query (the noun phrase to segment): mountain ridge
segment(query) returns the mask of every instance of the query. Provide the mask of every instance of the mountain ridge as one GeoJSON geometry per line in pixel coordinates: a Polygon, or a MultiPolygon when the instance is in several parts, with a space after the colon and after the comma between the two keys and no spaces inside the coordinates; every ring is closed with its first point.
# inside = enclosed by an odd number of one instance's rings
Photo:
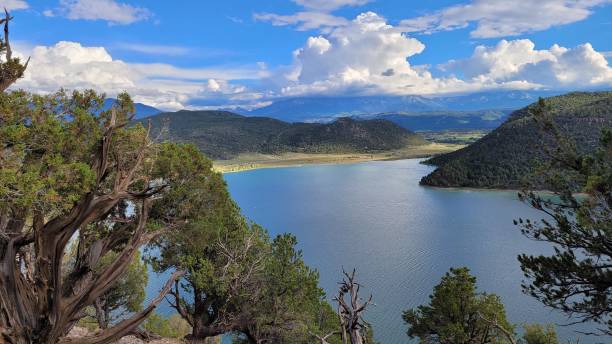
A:
{"type": "MultiPolygon", "coordinates": [[[[468,187],[514,189],[523,187],[527,183],[539,190],[547,187],[541,177],[532,173],[540,164],[548,159],[543,146],[552,143],[542,138],[530,111],[536,104],[532,104],[511,114],[502,125],[471,145],[460,150],[429,159],[427,163],[438,166],[436,170],[421,179],[421,185],[444,187],[468,187]]],[[[574,92],[546,99],[546,103],[551,107],[551,115],[562,133],[575,141],[578,150],[583,153],[591,152],[597,147],[602,128],[612,128],[612,92],[574,92]]]]}
{"type": "Polygon", "coordinates": [[[532,103],[540,97],[557,95],[563,92],[544,90],[540,91],[499,91],[479,92],[465,95],[447,96],[420,96],[416,95],[398,96],[364,96],[342,97],[299,97],[280,99],[267,106],[252,110],[238,109],[239,113],[248,116],[263,116],[275,118],[287,121],[328,121],[336,117],[372,115],[385,113],[418,112],[438,112],[442,111],[455,112],[469,111],[514,110],[532,103]]]}
{"type": "Polygon", "coordinates": [[[403,148],[408,145],[425,145],[426,141],[416,134],[386,120],[357,120],[349,118],[342,118],[330,123],[290,123],[267,117],[248,117],[226,111],[193,111],[183,110],[176,112],[161,113],[139,121],[151,121],[154,137],[165,127],[168,133],[162,138],[174,141],[196,144],[205,154],[214,159],[229,159],[241,153],[261,153],[276,154],[284,152],[317,153],[357,153],[386,151],[403,148]]]}

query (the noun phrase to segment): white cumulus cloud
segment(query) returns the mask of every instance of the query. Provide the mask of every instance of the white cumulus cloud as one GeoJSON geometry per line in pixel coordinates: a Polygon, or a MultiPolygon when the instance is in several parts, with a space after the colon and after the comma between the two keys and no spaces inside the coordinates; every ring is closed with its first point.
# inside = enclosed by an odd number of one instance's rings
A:
{"type": "Polygon", "coordinates": [[[518,80],[547,87],[585,87],[603,85],[612,85],[612,70],[603,54],[598,52],[588,43],[580,45],[574,48],[566,48],[555,44],[550,49],[537,50],[534,43],[527,39],[510,41],[503,40],[494,46],[478,46],[471,57],[466,59],[451,61],[441,66],[443,70],[453,71],[463,74],[466,79],[475,82],[493,82],[497,83],[518,80]]]}
{"type": "Polygon", "coordinates": [[[545,30],[555,26],[567,24],[583,20],[592,14],[592,9],[601,5],[612,3],[612,0],[515,0],[511,1],[503,0],[473,0],[469,3],[447,7],[434,13],[419,17],[403,20],[400,25],[408,32],[432,32],[464,28],[473,23],[477,26],[471,33],[471,37],[486,38],[513,36],[528,32],[545,30]]]}
{"type": "Polygon", "coordinates": [[[356,95],[381,94],[418,94],[427,95],[470,92],[482,90],[502,89],[557,88],[579,88],[612,85],[612,71],[604,55],[598,52],[588,43],[572,48],[567,48],[555,45],[549,49],[538,50],[530,40],[501,41],[493,47],[481,46],[476,47],[471,57],[460,60],[453,60],[440,66],[446,76],[434,77],[427,66],[413,66],[409,61],[413,56],[421,53],[426,48],[422,42],[403,33],[402,28],[389,25],[384,18],[371,11],[360,15],[345,26],[335,28],[329,32],[308,38],[303,46],[294,52],[294,63],[289,67],[279,70],[274,81],[279,87],[279,94],[289,96],[316,94],[356,95]]]}
{"type": "Polygon", "coordinates": [[[368,12],[360,15],[346,26],[334,29],[329,34],[309,38],[304,46],[294,52],[294,63],[291,70],[283,75],[288,83],[280,90],[283,95],[295,95],[313,93],[323,93],[327,94],[352,92],[366,94],[386,93],[397,94],[421,94],[434,93],[442,89],[455,89],[463,85],[461,81],[453,78],[445,79],[434,79],[426,69],[412,67],[407,59],[412,56],[420,53],[426,48],[421,42],[404,34],[396,28],[386,23],[385,19],[373,12],[368,12]]]}
{"type": "Polygon", "coordinates": [[[227,67],[213,68],[181,68],[166,64],[134,64],[114,59],[104,47],[84,47],[80,43],[63,41],[51,46],[36,46],[30,51],[16,51],[21,56],[32,56],[24,77],[17,82],[14,87],[40,93],[54,92],[60,88],[70,89],[85,89],[92,88],[113,97],[121,91],[128,91],[136,101],[169,110],[185,108],[192,102],[209,98],[224,99],[227,103],[236,102],[250,102],[262,97],[257,93],[249,90],[243,86],[233,84],[231,80],[261,78],[268,73],[257,65],[232,68],[227,67]]]}

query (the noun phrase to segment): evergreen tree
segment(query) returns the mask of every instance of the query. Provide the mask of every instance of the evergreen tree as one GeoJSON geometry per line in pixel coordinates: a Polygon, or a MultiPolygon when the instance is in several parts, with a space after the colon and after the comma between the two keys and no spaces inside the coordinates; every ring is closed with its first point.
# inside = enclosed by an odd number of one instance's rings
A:
{"type": "Polygon", "coordinates": [[[0,55],[5,55],[0,58],[0,92],[3,92],[11,86],[16,81],[23,76],[29,62],[29,58],[23,65],[18,57],[12,57],[12,50],[9,38],[9,23],[13,18],[5,7],[5,17],[0,20],[0,25],[4,24],[4,37],[0,39],[0,55]]]}
{"type": "Polygon", "coordinates": [[[453,268],[444,276],[439,284],[435,286],[428,305],[422,305],[416,308],[404,312],[403,319],[409,325],[408,336],[412,338],[419,338],[422,343],[458,344],[487,343],[499,343],[513,337],[513,326],[507,321],[504,307],[499,297],[494,294],[478,293],[476,289],[476,278],[471,276],[467,268],[453,268]]]}
{"type": "Polygon", "coordinates": [[[557,334],[553,325],[549,323],[546,327],[539,324],[526,324],[524,327],[523,342],[526,344],[558,344],[557,334]]]}
{"type": "MultiPolygon", "coordinates": [[[[84,311],[113,288],[129,268],[140,247],[156,237],[176,229],[189,220],[189,191],[184,186],[206,178],[198,150],[192,147],[167,143],[155,144],[149,139],[148,130],[140,126],[128,126],[135,110],[133,103],[127,94],[119,95],[117,104],[111,110],[102,111],[104,97],[92,91],[76,92],[69,95],[64,92],[43,96],[18,91],[0,94],[0,310],[0,337],[4,342],[53,344],[64,341],[69,330],[85,315],[84,311]],[[65,270],[64,261],[69,252],[69,242],[76,237],[82,238],[71,267],[65,270]]],[[[134,330],[154,309],[182,271],[176,271],[157,297],[141,310],[105,330],[77,340],[71,338],[71,343],[109,343],[134,330]]]]}
{"type": "Polygon", "coordinates": [[[580,321],[593,321],[602,325],[598,333],[612,335],[612,131],[606,128],[602,133],[599,147],[594,154],[583,154],[572,140],[564,135],[551,118],[553,111],[542,98],[532,114],[539,125],[542,138],[555,142],[555,146],[547,151],[551,161],[542,170],[556,197],[526,190],[518,194],[521,199],[543,214],[542,220],[519,219],[514,223],[521,227],[522,233],[531,239],[551,243],[555,249],[553,254],[534,256],[523,254],[518,258],[527,280],[523,285],[524,291],[548,306],[562,311],[580,321]],[[574,194],[578,190],[582,191],[581,195],[574,194]]]}
{"type": "MultiPolygon", "coordinates": [[[[119,279],[112,288],[94,301],[95,317],[99,327],[105,329],[120,320],[131,314],[142,310],[145,297],[145,290],[148,280],[148,274],[146,264],[142,261],[140,253],[137,253],[125,272],[119,279]]],[[[101,259],[101,268],[111,263],[116,257],[118,253],[111,253],[101,259]]]]}

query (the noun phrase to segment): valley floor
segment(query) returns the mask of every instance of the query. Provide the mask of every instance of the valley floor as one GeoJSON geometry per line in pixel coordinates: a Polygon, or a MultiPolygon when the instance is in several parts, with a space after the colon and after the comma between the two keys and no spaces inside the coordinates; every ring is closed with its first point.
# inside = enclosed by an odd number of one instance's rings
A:
{"type": "Polygon", "coordinates": [[[461,144],[439,143],[430,143],[430,144],[418,146],[410,146],[397,150],[378,153],[331,154],[284,153],[277,155],[273,155],[253,153],[242,154],[235,158],[228,160],[218,160],[214,162],[214,169],[222,173],[236,172],[255,169],[296,166],[315,164],[336,164],[351,163],[380,160],[396,160],[403,159],[427,157],[438,154],[446,153],[465,147],[461,144]]]}

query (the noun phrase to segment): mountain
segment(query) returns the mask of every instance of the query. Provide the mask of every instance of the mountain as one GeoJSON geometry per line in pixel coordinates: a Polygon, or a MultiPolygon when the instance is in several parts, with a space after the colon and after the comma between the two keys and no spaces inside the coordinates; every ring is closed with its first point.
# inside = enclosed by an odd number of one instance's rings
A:
{"type": "Polygon", "coordinates": [[[357,120],[349,118],[342,118],[330,123],[290,123],[266,117],[248,117],[225,111],[182,111],[160,114],[149,117],[154,130],[153,136],[163,128],[167,127],[167,135],[164,139],[196,144],[205,154],[214,159],[229,159],[241,153],[269,153],[273,154],[285,152],[328,153],[360,153],[385,151],[402,148],[408,145],[418,145],[427,143],[421,137],[389,121],[383,120],[357,120]]]}
{"type": "Polygon", "coordinates": [[[477,110],[475,111],[432,111],[426,112],[396,113],[354,116],[355,118],[364,119],[382,119],[391,121],[406,129],[417,131],[434,131],[457,130],[491,130],[501,125],[512,111],[510,110],[477,110]]]}
{"type": "MultiPolygon", "coordinates": [[[[156,108],[140,103],[134,103],[136,112],[135,119],[139,119],[147,117],[161,113],[162,111],[156,108]]],[[[107,110],[111,108],[116,101],[116,99],[112,98],[108,98],[104,100],[103,110],[107,110]]]]}
{"type": "Polygon", "coordinates": [[[332,120],[337,117],[386,114],[393,113],[404,113],[447,112],[447,115],[452,116],[457,112],[470,112],[488,110],[514,110],[532,103],[540,97],[556,95],[557,93],[550,91],[490,91],[458,96],[433,97],[417,96],[370,96],[348,97],[309,97],[281,99],[268,106],[249,111],[243,110],[239,113],[250,116],[265,116],[291,122],[298,121],[316,122],[332,120]]]}
{"type": "Polygon", "coordinates": [[[433,101],[427,98],[419,96],[370,96],[366,97],[312,97],[281,99],[268,106],[250,111],[244,114],[251,116],[266,116],[292,122],[299,121],[313,121],[328,120],[338,117],[343,117],[366,114],[373,114],[387,112],[408,110],[417,111],[422,111],[436,109],[441,109],[440,105],[433,101]]]}
{"type": "MultiPolygon", "coordinates": [[[[512,188],[519,188],[528,180],[537,188],[547,188],[533,173],[539,163],[547,159],[544,147],[553,143],[549,141],[544,141],[529,110],[536,104],[533,104],[511,114],[505,123],[473,144],[460,150],[431,159],[427,162],[439,168],[421,180],[422,185],[447,187],[512,188]]],[[[579,151],[586,153],[596,149],[602,128],[612,128],[612,92],[579,92],[549,98],[545,101],[551,108],[553,119],[563,133],[574,140],[579,151]]]]}

